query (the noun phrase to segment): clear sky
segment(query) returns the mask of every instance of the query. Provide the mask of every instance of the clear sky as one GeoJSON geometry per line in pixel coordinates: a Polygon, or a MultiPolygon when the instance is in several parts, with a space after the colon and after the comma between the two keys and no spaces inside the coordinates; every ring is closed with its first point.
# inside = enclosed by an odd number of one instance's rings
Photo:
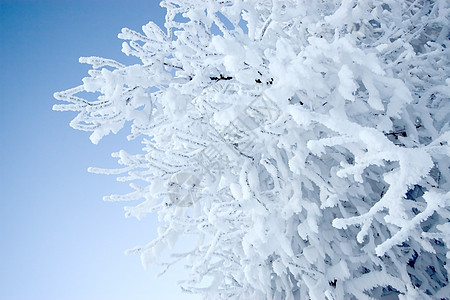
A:
{"type": "Polygon", "coordinates": [[[151,19],[162,25],[165,11],[159,7],[159,1],[117,0],[0,0],[0,234],[0,299],[63,299],[190,299],[179,294],[174,280],[181,271],[176,269],[165,277],[153,279],[160,269],[143,270],[138,256],[124,256],[124,250],[149,241],[156,236],[156,215],[140,221],[124,218],[123,203],[102,202],[102,195],[129,191],[126,185],[116,182],[115,178],[87,173],[88,166],[115,167],[117,162],[109,156],[111,152],[127,148],[126,133],[106,137],[99,145],[90,144],[87,133],[73,130],[68,124],[75,113],[52,112],[53,93],[76,86],[87,73],[89,66],[77,63],[80,56],[101,56],[128,63],[133,61],[120,52],[122,41],[116,37],[123,26],[138,30],[151,19]]]}

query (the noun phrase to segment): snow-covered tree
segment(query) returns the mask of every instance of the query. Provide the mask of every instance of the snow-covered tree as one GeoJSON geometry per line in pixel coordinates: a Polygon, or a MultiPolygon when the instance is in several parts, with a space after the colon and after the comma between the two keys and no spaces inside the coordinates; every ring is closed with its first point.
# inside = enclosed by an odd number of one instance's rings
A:
{"type": "Polygon", "coordinates": [[[91,173],[120,174],[119,181],[132,181],[130,194],[108,196],[105,200],[140,201],[138,205],[125,207],[126,215],[141,218],[150,213],[157,213],[161,222],[158,239],[129,251],[140,254],[144,265],[154,263],[163,249],[173,246],[179,236],[189,235],[197,242],[186,253],[174,253],[174,262],[181,261],[189,267],[191,274],[182,284],[183,290],[215,298],[270,299],[367,299],[396,295],[403,299],[447,298],[449,294],[450,224],[450,129],[450,81],[449,46],[450,2],[446,0],[197,0],[164,0],[160,5],[167,9],[165,29],[151,22],[142,27],[142,33],[124,28],[118,37],[124,40],[123,53],[139,58],[140,64],[126,66],[113,60],[96,57],[82,57],[79,62],[91,64],[93,68],[80,86],[55,94],[56,99],[67,103],[55,105],[54,110],[79,112],[70,125],[76,129],[92,131],[91,141],[97,143],[110,132],[116,133],[131,122],[130,139],[142,138],[143,153],[132,154],[122,151],[114,154],[123,167],[115,169],[90,168],[91,173]],[[81,92],[101,93],[96,101],[82,99],[81,92]]]}

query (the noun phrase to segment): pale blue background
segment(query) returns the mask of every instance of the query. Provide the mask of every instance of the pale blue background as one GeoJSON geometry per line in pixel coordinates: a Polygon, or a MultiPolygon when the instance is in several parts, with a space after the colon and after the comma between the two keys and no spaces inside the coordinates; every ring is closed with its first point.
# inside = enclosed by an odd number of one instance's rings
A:
{"type": "Polygon", "coordinates": [[[0,214],[0,299],[188,299],[177,291],[175,280],[181,271],[177,270],[160,279],[153,279],[159,269],[143,270],[138,256],[124,256],[124,250],[149,241],[155,237],[157,222],[154,215],[141,221],[123,218],[123,203],[109,203],[101,201],[102,195],[129,190],[125,184],[118,183],[111,177],[90,174],[86,171],[89,166],[116,167],[115,160],[110,157],[110,153],[126,147],[125,133],[107,137],[98,145],[91,144],[86,133],[74,130],[67,125],[75,113],[52,112],[51,108],[56,102],[52,96],[54,92],[77,86],[87,74],[88,66],[79,64],[78,57],[92,55],[113,58],[126,63],[134,62],[120,52],[122,41],[116,37],[123,26],[138,30],[150,20],[163,24],[165,11],[159,7],[159,1],[111,0],[56,0],[50,1],[0,0],[0,214]]]}

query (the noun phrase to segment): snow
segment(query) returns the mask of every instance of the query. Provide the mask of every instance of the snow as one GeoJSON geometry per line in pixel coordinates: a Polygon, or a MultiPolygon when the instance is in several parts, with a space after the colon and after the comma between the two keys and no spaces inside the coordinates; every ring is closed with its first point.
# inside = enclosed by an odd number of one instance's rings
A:
{"type": "Polygon", "coordinates": [[[110,195],[106,200],[142,200],[136,206],[126,206],[126,216],[142,218],[149,213],[157,213],[162,224],[157,239],[130,252],[139,253],[145,266],[156,264],[162,250],[173,247],[179,236],[189,236],[197,244],[192,250],[174,255],[177,261],[184,262],[192,274],[181,284],[186,291],[214,298],[273,298],[277,299],[318,298],[379,298],[393,296],[427,299],[448,291],[449,256],[449,193],[450,189],[448,103],[450,82],[445,17],[449,17],[450,5],[446,1],[417,2],[410,7],[409,2],[387,1],[240,1],[212,2],[202,9],[193,0],[161,1],[167,12],[165,30],[150,22],[142,27],[143,34],[129,29],[122,29],[123,52],[141,60],[131,67],[100,57],[81,58],[79,62],[91,64],[93,68],[80,86],[55,94],[55,99],[67,102],[54,106],[55,110],[71,110],[79,113],[71,123],[74,128],[92,132],[91,139],[96,144],[107,134],[117,132],[131,122],[131,138],[143,137],[143,152],[133,155],[121,150],[115,156],[123,167],[115,169],[89,168],[90,172],[119,175],[118,180],[137,182],[128,195],[110,195]],[[82,91],[101,94],[96,101],[88,101],[78,96],[82,91]]]}
{"type": "Polygon", "coordinates": [[[343,98],[347,100],[354,101],[355,98],[353,94],[356,91],[357,87],[356,83],[354,81],[354,76],[352,72],[348,66],[344,64],[338,73],[338,75],[340,83],[338,89],[339,92],[343,98]]]}

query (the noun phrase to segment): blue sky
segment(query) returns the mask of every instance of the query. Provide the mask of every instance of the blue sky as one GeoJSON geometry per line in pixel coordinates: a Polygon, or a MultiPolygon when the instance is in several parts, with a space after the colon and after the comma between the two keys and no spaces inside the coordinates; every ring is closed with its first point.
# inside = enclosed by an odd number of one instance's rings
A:
{"type": "Polygon", "coordinates": [[[166,277],[154,280],[154,276],[160,269],[156,268],[144,271],[138,256],[124,256],[124,250],[149,241],[156,236],[156,215],[140,221],[123,218],[123,203],[102,202],[102,195],[128,191],[127,185],[116,182],[115,178],[86,173],[89,166],[116,167],[116,162],[109,153],[122,149],[129,149],[125,138],[126,132],[108,136],[97,145],[90,144],[87,133],[73,130],[68,124],[75,114],[52,112],[53,93],[76,86],[87,73],[89,66],[77,63],[80,56],[101,56],[127,63],[134,61],[120,52],[122,41],[116,37],[123,26],[138,30],[151,19],[161,25],[164,20],[164,10],[158,6],[159,1],[117,0],[58,0],[36,1],[14,0],[0,0],[0,205],[0,299],[162,299],[189,299],[179,294],[175,282],[181,268],[173,271],[166,277]]]}

